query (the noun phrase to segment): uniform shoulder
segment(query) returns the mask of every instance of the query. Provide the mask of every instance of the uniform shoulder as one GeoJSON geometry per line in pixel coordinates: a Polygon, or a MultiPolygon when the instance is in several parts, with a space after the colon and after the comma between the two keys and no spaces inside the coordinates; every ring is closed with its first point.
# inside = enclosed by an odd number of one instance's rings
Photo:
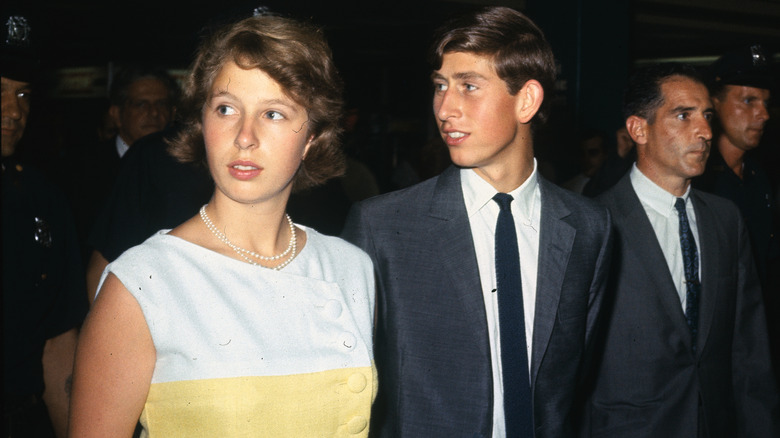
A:
{"type": "Polygon", "coordinates": [[[40,203],[47,199],[51,202],[59,203],[66,202],[64,191],[56,184],[42,171],[30,165],[24,164],[14,161],[3,161],[3,182],[12,185],[15,189],[19,190],[29,196],[34,196],[40,203]]]}

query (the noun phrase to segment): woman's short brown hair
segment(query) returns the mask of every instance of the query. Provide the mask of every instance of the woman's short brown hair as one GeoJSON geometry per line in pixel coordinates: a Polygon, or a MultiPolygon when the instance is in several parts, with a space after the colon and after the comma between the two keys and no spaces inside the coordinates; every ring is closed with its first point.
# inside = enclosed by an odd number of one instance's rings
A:
{"type": "MultiPolygon", "coordinates": [[[[429,61],[434,70],[441,69],[444,54],[455,52],[471,53],[491,58],[497,75],[505,82],[511,95],[516,95],[528,80],[536,79],[545,91],[552,92],[556,71],[553,53],[542,32],[529,18],[519,12],[507,7],[488,7],[449,20],[437,30],[429,54],[429,61]]],[[[545,104],[537,113],[536,118],[544,121],[546,117],[545,104]]]]}
{"type": "Polygon", "coordinates": [[[213,83],[222,66],[231,61],[246,69],[260,69],[280,84],[287,95],[307,110],[309,132],[313,138],[305,158],[294,179],[293,188],[299,190],[321,184],[329,179],[344,174],[345,160],[340,144],[340,119],[343,105],[341,80],[334,65],[330,48],[320,30],[302,22],[279,16],[264,15],[251,17],[225,27],[215,33],[199,47],[186,82],[182,107],[179,113],[182,129],[169,143],[169,152],[180,161],[206,164],[206,156],[202,128],[202,110],[210,94],[213,83]]]}

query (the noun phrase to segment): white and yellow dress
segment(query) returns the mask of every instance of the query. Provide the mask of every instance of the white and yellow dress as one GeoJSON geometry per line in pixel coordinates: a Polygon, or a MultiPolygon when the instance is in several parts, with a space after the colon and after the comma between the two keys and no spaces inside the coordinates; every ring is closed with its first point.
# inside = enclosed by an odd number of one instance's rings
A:
{"type": "Polygon", "coordinates": [[[158,354],[149,392],[140,420],[146,437],[367,437],[371,406],[375,396],[377,384],[372,351],[372,327],[374,304],[374,275],[369,256],[347,242],[301,226],[307,233],[307,243],[299,255],[282,271],[274,271],[233,259],[160,231],[142,244],[127,251],[105,270],[116,275],[141,306],[158,354]]]}

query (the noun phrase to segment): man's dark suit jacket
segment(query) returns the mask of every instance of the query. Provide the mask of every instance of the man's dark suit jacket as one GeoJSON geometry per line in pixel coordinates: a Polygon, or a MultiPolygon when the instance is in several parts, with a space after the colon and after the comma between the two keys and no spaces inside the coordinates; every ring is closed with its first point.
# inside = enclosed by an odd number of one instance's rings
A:
{"type": "Polygon", "coordinates": [[[696,353],[692,351],[692,334],[686,323],[682,306],[656,235],[627,174],[618,184],[597,199],[610,209],[616,230],[615,247],[611,280],[604,311],[608,321],[606,337],[599,337],[597,349],[603,351],[594,390],[588,405],[584,437],[660,437],[664,438],[719,437],[779,437],[777,388],[771,374],[765,320],[760,291],[745,226],[735,206],[730,201],[693,189],[690,194],[699,232],[701,287],[696,353]]]}
{"type": "MultiPolygon", "coordinates": [[[[459,168],[450,167],[441,175],[404,190],[363,201],[352,209],[345,228],[345,237],[365,250],[374,260],[377,278],[377,320],[375,350],[380,386],[372,417],[372,435],[387,437],[488,437],[492,436],[493,390],[490,349],[484,301],[472,237],[461,187],[459,168]]],[[[571,436],[573,405],[582,371],[588,356],[587,348],[601,305],[611,250],[611,223],[607,212],[593,202],[540,179],[541,205],[540,247],[531,367],[535,436],[539,438],[571,436]]]]}

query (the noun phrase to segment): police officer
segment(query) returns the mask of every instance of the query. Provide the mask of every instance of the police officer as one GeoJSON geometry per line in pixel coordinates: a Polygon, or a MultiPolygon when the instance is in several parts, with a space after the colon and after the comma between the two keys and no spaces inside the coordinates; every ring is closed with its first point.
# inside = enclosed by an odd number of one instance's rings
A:
{"type": "Polygon", "coordinates": [[[31,41],[31,28],[27,16],[4,13],[1,18],[2,32],[0,60],[0,78],[2,85],[2,237],[3,248],[2,269],[3,317],[3,437],[65,437],[67,423],[68,391],[78,328],[87,307],[83,299],[85,287],[74,227],[68,205],[63,195],[38,172],[16,159],[17,147],[24,134],[30,112],[31,95],[38,64],[31,41]]]}
{"type": "Polygon", "coordinates": [[[766,287],[767,267],[770,257],[777,257],[777,236],[773,236],[772,223],[772,188],[766,172],[751,153],[760,143],[764,129],[769,118],[768,104],[772,85],[772,76],[764,53],[760,45],[754,45],[723,55],[710,68],[710,91],[717,116],[717,132],[713,142],[712,154],[709,160],[707,172],[701,182],[702,188],[732,200],[740,209],[747,223],[758,270],[764,287],[766,287]]]}
{"type": "Polygon", "coordinates": [[[756,265],[763,290],[774,351],[776,372],[780,359],[780,325],[777,320],[780,316],[780,282],[777,277],[780,266],[780,237],[777,233],[777,207],[774,203],[772,184],[766,170],[756,157],[766,124],[770,117],[768,106],[771,90],[776,84],[766,55],[760,45],[754,44],[723,55],[711,65],[708,71],[710,92],[716,113],[712,150],[705,174],[694,183],[697,187],[729,199],[737,205],[746,223],[756,265]]]}

